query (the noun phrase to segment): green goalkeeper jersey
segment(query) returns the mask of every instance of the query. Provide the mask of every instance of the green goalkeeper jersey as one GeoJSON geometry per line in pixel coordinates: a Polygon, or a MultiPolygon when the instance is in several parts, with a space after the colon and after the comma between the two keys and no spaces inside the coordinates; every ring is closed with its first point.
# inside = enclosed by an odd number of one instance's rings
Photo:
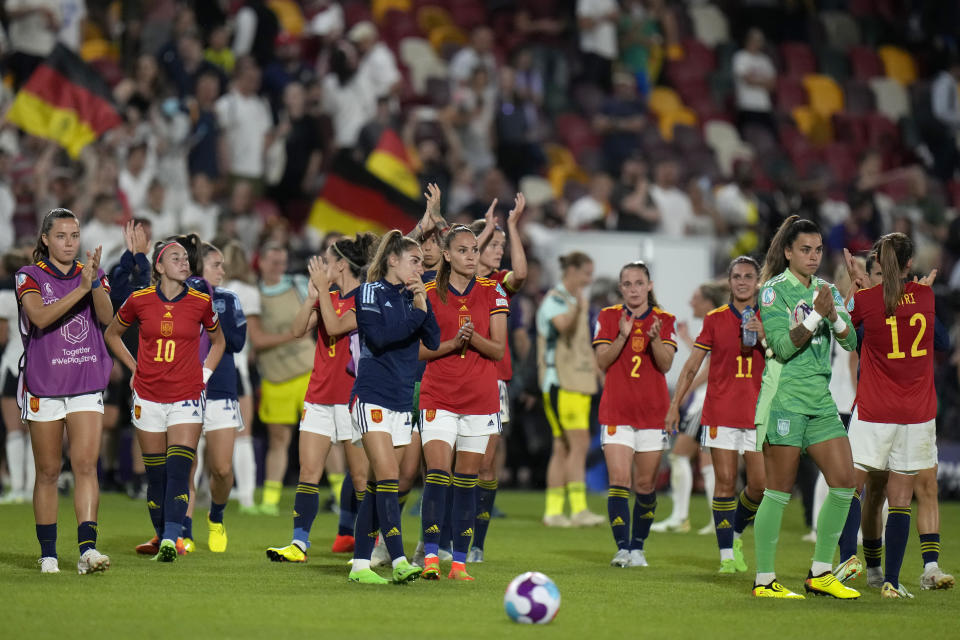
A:
{"type": "Polygon", "coordinates": [[[790,331],[801,323],[813,309],[813,300],[821,286],[826,285],[830,287],[838,314],[848,326],[847,336],[839,342],[846,351],[853,351],[857,344],[857,337],[840,295],[835,286],[816,276],[811,277],[810,287],[805,287],[789,269],[763,284],[759,293],[760,313],[768,345],[774,356],[767,359],[758,400],[755,422],[758,427],[757,442],[761,446],[772,401],[776,398],[779,408],[799,414],[813,416],[836,414],[837,408],[829,390],[831,374],[831,324],[827,318],[822,319],[811,338],[799,348],[794,345],[790,337],[790,331]]]}

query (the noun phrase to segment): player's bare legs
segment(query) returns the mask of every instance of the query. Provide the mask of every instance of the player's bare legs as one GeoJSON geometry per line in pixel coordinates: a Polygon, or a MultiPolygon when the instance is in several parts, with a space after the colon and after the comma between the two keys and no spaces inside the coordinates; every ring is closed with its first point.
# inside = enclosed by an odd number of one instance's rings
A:
{"type": "MultiPolygon", "coordinates": [[[[293,426],[285,424],[268,424],[268,448],[265,463],[265,483],[269,482],[275,486],[282,483],[288,466],[288,450],[292,440],[293,426]]],[[[279,514],[276,504],[271,500],[264,499],[260,509],[264,512],[273,515],[279,514]]]]}
{"type": "Polygon", "coordinates": [[[548,526],[555,526],[566,527],[570,526],[569,520],[564,514],[565,491],[567,462],[569,451],[567,433],[554,437],[551,455],[546,472],[547,502],[547,509],[544,515],[543,522],[548,526]]]}

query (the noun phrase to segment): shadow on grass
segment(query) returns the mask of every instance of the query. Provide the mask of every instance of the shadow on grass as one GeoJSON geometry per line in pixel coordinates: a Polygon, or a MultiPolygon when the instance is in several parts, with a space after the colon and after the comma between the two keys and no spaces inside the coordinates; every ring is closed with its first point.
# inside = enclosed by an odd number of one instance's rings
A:
{"type": "Polygon", "coordinates": [[[35,569],[37,565],[37,555],[28,553],[0,552],[0,567],[20,569],[35,569]]]}

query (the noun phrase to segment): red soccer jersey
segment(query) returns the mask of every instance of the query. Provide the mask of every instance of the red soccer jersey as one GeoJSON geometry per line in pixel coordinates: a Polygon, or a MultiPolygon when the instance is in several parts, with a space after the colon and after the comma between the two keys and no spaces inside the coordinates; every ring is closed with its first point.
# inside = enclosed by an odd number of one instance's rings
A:
{"type": "MultiPolygon", "coordinates": [[[[676,349],[675,320],[673,315],[655,307],[641,316],[635,317],[632,332],[618,357],[607,370],[599,410],[600,424],[610,426],[630,426],[640,429],[663,429],[670,399],[664,374],[656,368],[647,333],[656,317],[661,321],[660,337],[662,341],[676,349]]],[[[602,310],[598,316],[593,345],[611,344],[618,335],[620,318],[623,313],[623,305],[616,305],[602,310]]]]}
{"type": "Polygon", "coordinates": [[[883,297],[882,285],[859,291],[854,295],[854,307],[851,316],[854,327],[863,326],[864,335],[862,343],[856,403],[859,418],[868,422],[900,424],[914,424],[926,422],[935,418],[937,413],[937,401],[934,383],[934,354],[933,343],[935,320],[935,298],[931,287],[907,281],[904,294],[893,316],[887,318],[883,297]]]}
{"type": "Polygon", "coordinates": [[[199,357],[201,326],[212,332],[218,328],[219,320],[208,295],[188,287],[172,300],[166,300],[155,285],[133,292],[117,312],[117,319],[123,326],[129,326],[135,321],[139,323],[139,339],[137,364],[134,381],[134,389],[139,397],[153,402],[170,403],[196,398],[203,391],[202,364],[199,357]]]}
{"type": "MultiPolygon", "coordinates": [[[[428,411],[440,409],[463,415],[484,415],[497,413],[499,409],[499,395],[495,362],[483,356],[476,350],[468,347],[465,352],[455,351],[441,358],[428,362],[420,387],[420,408],[428,411]]],[[[426,285],[428,296],[441,332],[441,341],[453,339],[462,325],[469,321],[473,323],[475,332],[485,337],[490,337],[490,318],[495,315],[508,313],[508,304],[505,293],[495,280],[484,278],[474,278],[462,295],[449,287],[445,303],[440,300],[435,281],[426,285]]]]}
{"type": "MultiPolygon", "coordinates": [[[[513,288],[513,272],[501,269],[490,274],[489,279],[495,280],[501,287],[506,296],[508,303],[516,292],[513,288]]],[[[496,363],[498,380],[509,381],[512,377],[512,366],[510,350],[509,331],[507,332],[508,339],[503,359],[496,363]]]]}
{"type": "Polygon", "coordinates": [[[759,342],[753,347],[741,347],[741,317],[736,310],[728,305],[724,305],[706,314],[701,331],[693,346],[710,353],[709,370],[706,396],[702,413],[701,423],[712,428],[723,427],[754,429],[755,410],[765,364],[764,349],[759,342]]]}
{"type": "MultiPolygon", "coordinates": [[[[317,338],[314,365],[305,399],[308,403],[328,405],[348,404],[354,381],[354,377],[347,372],[347,366],[351,358],[349,333],[336,336],[332,336],[328,334],[321,316],[317,326],[317,338]]],[[[355,295],[358,289],[343,297],[336,290],[329,293],[334,309],[339,317],[349,313],[355,313],[355,295]]],[[[315,306],[319,317],[319,302],[315,306]]]]}

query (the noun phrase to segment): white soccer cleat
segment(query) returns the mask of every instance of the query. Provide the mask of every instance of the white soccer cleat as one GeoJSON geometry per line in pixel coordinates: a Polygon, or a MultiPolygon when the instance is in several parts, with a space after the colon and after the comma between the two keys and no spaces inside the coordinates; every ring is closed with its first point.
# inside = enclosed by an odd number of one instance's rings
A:
{"type": "Polygon", "coordinates": [[[683,533],[687,533],[690,531],[691,527],[689,519],[679,521],[668,518],[668,519],[655,523],[651,527],[651,532],[664,533],[662,532],[683,533]]]}
{"type": "Polygon", "coordinates": [[[572,526],[570,521],[564,514],[554,514],[556,515],[544,516],[542,521],[544,526],[558,528],[568,528],[572,526]]]}
{"type": "Polygon", "coordinates": [[[391,564],[391,558],[381,535],[378,539],[378,543],[373,549],[370,560],[370,566],[373,567],[387,566],[391,564]]]}
{"type": "Polygon", "coordinates": [[[110,565],[110,561],[109,557],[101,553],[95,549],[89,549],[82,554],[77,564],[78,574],[83,575],[90,573],[103,572],[107,570],[110,565]]]}
{"type": "MultiPolygon", "coordinates": [[[[867,567],[866,571],[867,575],[867,585],[871,588],[881,589],[884,583],[884,575],[882,567],[867,567]]],[[[921,587],[922,585],[922,579],[921,581],[921,587]]]]}
{"type": "Polygon", "coordinates": [[[631,552],[627,549],[618,549],[618,550],[610,563],[613,567],[625,568],[630,566],[630,558],[631,552]]]}
{"type": "Polygon", "coordinates": [[[803,541],[812,543],[816,543],[817,539],[817,535],[816,530],[811,529],[807,534],[801,537],[803,541]]]}
{"type": "Polygon", "coordinates": [[[419,567],[424,568],[425,560],[425,554],[424,545],[423,541],[418,541],[411,563],[412,564],[419,567]]]}
{"type": "Polygon", "coordinates": [[[58,559],[55,557],[43,557],[38,560],[38,562],[42,574],[55,574],[60,572],[58,564],[58,559]]]}
{"type": "Polygon", "coordinates": [[[644,551],[639,549],[632,549],[629,554],[630,560],[629,567],[645,567],[649,565],[645,557],[644,551]]]}
{"type": "Polygon", "coordinates": [[[706,525],[698,530],[698,535],[713,535],[715,532],[715,524],[712,522],[710,522],[706,525]]]}
{"type": "Polygon", "coordinates": [[[920,585],[922,590],[939,590],[952,588],[955,584],[955,577],[942,571],[939,566],[934,566],[924,572],[920,580],[920,585]]]}
{"type": "Polygon", "coordinates": [[[591,527],[598,526],[607,522],[607,518],[598,514],[592,513],[589,509],[585,509],[572,515],[570,519],[571,526],[578,527],[591,527]]]}

